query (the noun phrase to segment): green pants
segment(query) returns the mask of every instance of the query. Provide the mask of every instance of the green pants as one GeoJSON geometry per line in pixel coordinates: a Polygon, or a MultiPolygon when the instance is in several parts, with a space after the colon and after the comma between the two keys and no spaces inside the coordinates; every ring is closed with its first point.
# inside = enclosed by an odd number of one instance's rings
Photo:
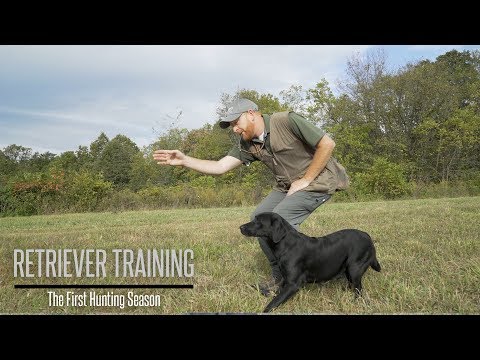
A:
{"type": "MultiPolygon", "coordinates": [[[[303,191],[299,191],[293,194],[288,196],[284,193],[274,190],[259,204],[251,216],[252,221],[257,214],[264,212],[275,212],[281,216],[295,228],[298,230],[301,223],[317,208],[329,199],[331,195],[323,193],[303,191]]],[[[277,281],[281,281],[281,275],[277,260],[267,244],[266,239],[259,237],[258,239],[261,248],[269,261],[272,268],[272,276],[277,281]]]]}

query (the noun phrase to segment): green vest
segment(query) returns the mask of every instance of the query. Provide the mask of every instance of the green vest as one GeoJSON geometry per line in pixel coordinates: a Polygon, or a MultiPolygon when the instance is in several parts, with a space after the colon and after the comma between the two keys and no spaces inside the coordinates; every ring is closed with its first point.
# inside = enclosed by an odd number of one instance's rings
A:
{"type": "MultiPolygon", "coordinates": [[[[270,123],[270,142],[272,153],[264,148],[260,150],[252,144],[249,150],[257,158],[268,166],[275,176],[276,182],[275,189],[286,193],[293,182],[303,177],[312,161],[315,150],[300,140],[290,129],[288,117],[289,111],[271,114],[270,123]]],[[[331,157],[322,171],[304,190],[331,194],[336,191],[346,189],[350,183],[344,167],[338,163],[335,158],[331,157]]]]}

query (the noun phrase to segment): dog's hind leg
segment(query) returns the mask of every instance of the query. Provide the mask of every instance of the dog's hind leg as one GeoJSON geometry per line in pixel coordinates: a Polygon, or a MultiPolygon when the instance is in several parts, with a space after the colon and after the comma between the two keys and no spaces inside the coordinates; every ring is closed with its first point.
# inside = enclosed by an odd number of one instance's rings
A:
{"type": "Polygon", "coordinates": [[[352,282],[353,288],[355,294],[355,298],[362,295],[362,290],[361,275],[356,275],[356,276],[352,278],[352,282]]]}
{"type": "Polygon", "coordinates": [[[351,264],[347,266],[346,272],[346,276],[349,282],[349,287],[354,291],[355,295],[355,297],[361,296],[362,288],[362,286],[361,279],[365,270],[361,271],[362,269],[356,264],[351,264]]]}
{"type": "Polygon", "coordinates": [[[353,285],[352,280],[352,279],[349,273],[348,268],[346,268],[345,271],[345,275],[348,282],[348,287],[351,288],[352,288],[353,285]]]}
{"type": "Polygon", "coordinates": [[[290,283],[288,284],[284,284],[280,290],[279,292],[265,308],[263,312],[266,313],[271,311],[278,306],[286,301],[296,293],[299,289],[299,285],[290,283]]]}

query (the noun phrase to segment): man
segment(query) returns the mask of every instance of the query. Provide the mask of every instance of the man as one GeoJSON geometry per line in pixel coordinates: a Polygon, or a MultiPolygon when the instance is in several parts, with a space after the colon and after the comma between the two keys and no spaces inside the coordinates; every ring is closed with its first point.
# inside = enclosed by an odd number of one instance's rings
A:
{"type": "MultiPolygon", "coordinates": [[[[334,192],[347,186],[348,178],[343,167],[331,156],[336,143],[326,134],[297,113],[286,111],[267,115],[260,112],[257,105],[248,99],[241,98],[231,103],[225,116],[218,122],[221,128],[230,128],[240,137],[238,145],[233,147],[226,156],[217,161],[199,159],[187,156],[178,150],[156,150],[152,157],[161,165],[180,165],[206,174],[217,175],[223,174],[243,164],[248,165],[252,162],[259,160],[272,170],[276,180],[275,188],[257,207],[251,217],[263,212],[276,212],[296,228],[318,207],[328,200],[334,192]]],[[[259,237],[259,242],[272,267],[272,278],[264,284],[260,285],[260,291],[267,296],[276,290],[282,278],[277,260],[267,245],[265,239],[259,237]]]]}

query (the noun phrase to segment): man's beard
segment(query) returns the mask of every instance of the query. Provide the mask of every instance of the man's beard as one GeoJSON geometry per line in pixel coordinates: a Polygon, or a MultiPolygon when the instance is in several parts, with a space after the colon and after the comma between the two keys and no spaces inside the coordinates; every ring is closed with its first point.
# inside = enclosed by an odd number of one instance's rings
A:
{"type": "Polygon", "coordinates": [[[251,126],[247,125],[246,129],[241,132],[240,136],[244,141],[248,141],[252,140],[254,136],[253,131],[254,130],[253,126],[251,126]]]}

